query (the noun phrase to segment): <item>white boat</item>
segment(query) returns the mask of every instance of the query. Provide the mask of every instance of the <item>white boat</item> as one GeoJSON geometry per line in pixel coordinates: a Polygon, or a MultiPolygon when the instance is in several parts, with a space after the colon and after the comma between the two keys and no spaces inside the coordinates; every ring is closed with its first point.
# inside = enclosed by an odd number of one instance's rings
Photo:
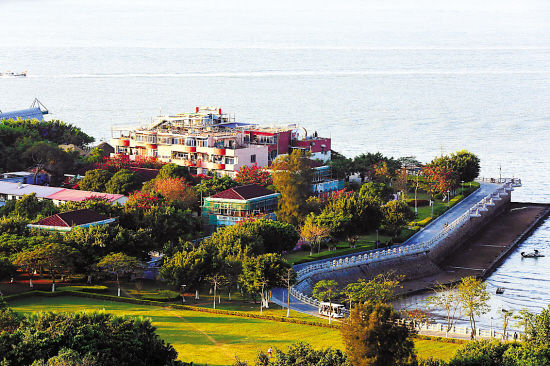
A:
{"type": "Polygon", "coordinates": [[[25,72],[18,72],[20,73],[10,71],[2,72],[0,72],[0,77],[26,77],[27,75],[27,70],[23,71],[25,72]]]}
{"type": "Polygon", "coordinates": [[[533,252],[529,253],[521,252],[521,256],[524,258],[534,258],[543,257],[545,256],[538,251],[539,250],[534,250],[533,252]]]}

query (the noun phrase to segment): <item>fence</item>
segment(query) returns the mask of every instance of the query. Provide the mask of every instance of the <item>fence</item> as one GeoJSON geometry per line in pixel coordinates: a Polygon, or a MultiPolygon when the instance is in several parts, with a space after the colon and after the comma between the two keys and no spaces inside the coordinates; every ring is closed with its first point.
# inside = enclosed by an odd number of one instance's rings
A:
{"type": "MultiPolygon", "coordinates": [[[[438,245],[441,240],[451,234],[458,228],[462,226],[473,217],[481,217],[482,213],[488,211],[487,206],[495,206],[494,202],[499,200],[515,188],[521,186],[521,180],[517,178],[481,178],[480,181],[500,184],[494,191],[483,198],[459,217],[449,224],[446,225],[441,231],[425,242],[409,244],[399,245],[384,249],[377,249],[368,251],[361,254],[353,254],[341,257],[337,259],[310,264],[297,271],[297,282],[299,283],[314,275],[319,273],[338,270],[387,260],[400,257],[423,253],[438,245]]],[[[304,303],[317,307],[319,306],[319,302],[297,290],[295,287],[291,287],[290,293],[295,298],[304,303]]],[[[415,240],[415,235],[406,242],[410,242],[415,240]]],[[[428,226],[433,225],[435,221],[428,226]]]]}

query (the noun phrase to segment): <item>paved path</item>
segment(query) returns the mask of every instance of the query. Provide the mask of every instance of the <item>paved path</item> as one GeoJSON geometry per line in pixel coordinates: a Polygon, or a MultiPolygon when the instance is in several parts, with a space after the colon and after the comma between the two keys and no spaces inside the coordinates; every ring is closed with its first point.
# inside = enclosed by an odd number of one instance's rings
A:
{"type": "MultiPolygon", "coordinates": [[[[479,190],[471,194],[463,200],[426,226],[423,230],[418,232],[402,244],[411,244],[425,242],[440,232],[444,227],[446,223],[450,223],[462,215],[488,195],[498,189],[501,185],[492,183],[482,182],[479,190]]],[[[314,306],[302,302],[291,296],[291,309],[304,313],[318,316],[318,309],[314,306]]],[[[370,252],[366,251],[329,258],[311,262],[295,265],[293,269],[299,270],[308,265],[312,264],[321,263],[347,257],[351,255],[357,255],[370,252]]],[[[282,305],[283,289],[277,288],[272,290],[273,298],[275,303],[282,305]]],[[[286,290],[284,290],[285,296],[286,299],[286,290]]]]}

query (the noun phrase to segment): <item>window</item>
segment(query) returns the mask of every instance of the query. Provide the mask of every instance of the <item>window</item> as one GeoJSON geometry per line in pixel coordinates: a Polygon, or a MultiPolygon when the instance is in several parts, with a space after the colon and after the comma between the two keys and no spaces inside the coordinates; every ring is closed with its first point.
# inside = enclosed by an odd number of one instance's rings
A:
{"type": "Polygon", "coordinates": [[[225,160],[225,164],[231,164],[231,165],[235,163],[234,160],[235,160],[234,157],[226,157],[225,160]]]}
{"type": "Polygon", "coordinates": [[[254,154],[252,154],[250,158],[250,162],[252,163],[256,163],[256,155],[254,154]]]}

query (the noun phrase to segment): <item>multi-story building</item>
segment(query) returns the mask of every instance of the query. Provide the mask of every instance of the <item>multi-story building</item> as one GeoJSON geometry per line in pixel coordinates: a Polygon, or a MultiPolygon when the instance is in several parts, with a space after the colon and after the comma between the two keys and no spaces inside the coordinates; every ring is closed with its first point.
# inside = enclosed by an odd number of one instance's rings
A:
{"type": "Polygon", "coordinates": [[[249,218],[261,216],[266,216],[275,220],[275,211],[277,210],[278,200],[281,195],[256,184],[250,184],[242,186],[231,188],[204,199],[204,203],[202,207],[202,216],[205,224],[212,231],[219,227],[230,226],[249,218]]]}
{"type": "Polygon", "coordinates": [[[242,123],[237,122],[219,108],[209,107],[197,107],[195,113],[186,113],[168,116],[155,117],[149,127],[133,128],[112,128],[113,136],[110,143],[115,149],[115,154],[125,154],[133,158],[140,156],[155,157],[164,162],[170,162],[189,167],[193,174],[204,174],[211,171],[221,175],[233,176],[242,166],[256,164],[261,167],[269,166],[276,157],[282,154],[287,154],[294,149],[302,149],[311,152],[312,158],[326,161],[330,159],[331,143],[330,138],[319,138],[315,132],[311,137],[304,128],[304,134],[294,125],[283,127],[260,127],[254,124],[242,123]]]}

